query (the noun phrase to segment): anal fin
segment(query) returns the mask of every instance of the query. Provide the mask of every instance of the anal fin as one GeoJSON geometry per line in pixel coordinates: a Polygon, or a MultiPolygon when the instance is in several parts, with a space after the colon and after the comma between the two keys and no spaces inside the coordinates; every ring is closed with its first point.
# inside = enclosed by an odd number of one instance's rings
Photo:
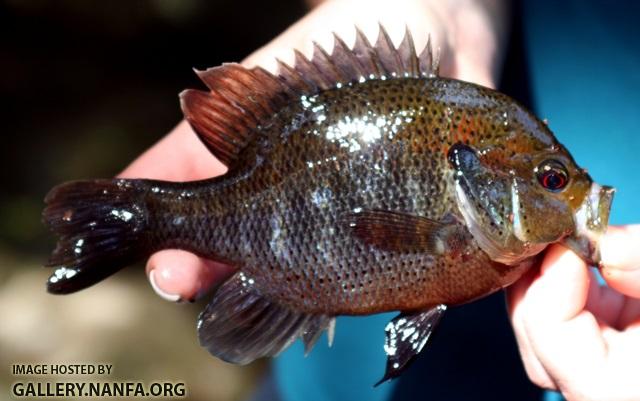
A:
{"type": "Polygon", "coordinates": [[[374,385],[376,386],[388,380],[398,377],[409,365],[424,347],[433,331],[436,327],[447,308],[443,303],[425,311],[408,313],[401,313],[389,322],[385,328],[386,339],[384,348],[387,355],[387,361],[385,373],[382,379],[374,385]]]}
{"type": "Polygon", "coordinates": [[[237,272],[218,289],[211,301],[200,315],[198,321],[199,343],[213,355],[227,362],[243,365],[251,362],[258,358],[275,356],[289,346],[299,337],[303,338],[306,354],[310,351],[324,329],[330,326],[333,317],[325,315],[317,315],[307,314],[293,310],[263,297],[255,287],[252,280],[246,277],[243,272],[237,272]]]}
{"type": "Polygon", "coordinates": [[[327,315],[322,315],[309,322],[305,329],[304,333],[302,335],[305,351],[305,356],[309,354],[317,341],[320,337],[323,330],[327,329],[328,342],[330,347],[333,339],[333,332],[335,325],[335,317],[325,316],[327,315]]]}

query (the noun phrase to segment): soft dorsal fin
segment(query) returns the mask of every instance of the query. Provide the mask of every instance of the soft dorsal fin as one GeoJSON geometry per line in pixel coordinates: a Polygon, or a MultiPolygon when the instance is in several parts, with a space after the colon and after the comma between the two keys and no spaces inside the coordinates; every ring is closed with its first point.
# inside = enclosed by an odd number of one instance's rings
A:
{"type": "Polygon", "coordinates": [[[394,77],[436,77],[438,69],[438,60],[433,55],[430,39],[418,57],[409,28],[397,49],[381,24],[376,45],[371,45],[362,32],[356,28],[356,42],[351,50],[336,34],[331,55],[314,42],[313,58],[307,59],[301,52],[295,51],[295,62],[293,67],[280,62],[277,75],[258,67],[248,69],[234,63],[195,72],[209,88],[208,92],[190,89],[183,91],[180,96],[182,109],[186,119],[210,151],[232,170],[234,162],[245,147],[252,141],[261,124],[265,123],[286,105],[304,95],[313,95],[341,84],[360,81],[394,77]]]}

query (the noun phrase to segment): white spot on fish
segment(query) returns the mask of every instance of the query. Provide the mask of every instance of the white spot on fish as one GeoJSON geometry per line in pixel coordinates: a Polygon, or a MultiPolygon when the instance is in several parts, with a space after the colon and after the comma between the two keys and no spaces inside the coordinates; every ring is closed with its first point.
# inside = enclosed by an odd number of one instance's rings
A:
{"type": "Polygon", "coordinates": [[[283,225],[282,215],[280,212],[276,212],[270,220],[270,225],[272,234],[269,242],[270,248],[274,256],[278,259],[283,259],[288,262],[290,259],[290,254],[289,247],[286,242],[286,229],[283,225]]]}
{"type": "Polygon", "coordinates": [[[312,203],[319,208],[323,208],[328,207],[330,203],[333,195],[332,191],[328,188],[319,188],[312,192],[311,197],[312,203]]]}
{"type": "Polygon", "coordinates": [[[51,283],[56,283],[60,280],[65,279],[69,279],[75,276],[77,273],[76,271],[72,269],[68,269],[65,267],[60,267],[54,271],[54,274],[50,277],[48,281],[51,283]]]}
{"type": "Polygon", "coordinates": [[[133,217],[132,213],[126,210],[117,210],[115,209],[111,211],[111,214],[116,217],[123,221],[128,222],[133,217]]]}
{"type": "Polygon", "coordinates": [[[406,341],[410,336],[416,332],[416,331],[415,327],[409,327],[403,330],[402,331],[402,335],[401,339],[402,341],[406,341]]]}
{"type": "Polygon", "coordinates": [[[80,239],[76,241],[74,249],[74,253],[77,255],[81,254],[82,252],[82,247],[84,243],[84,239],[80,239]]]}

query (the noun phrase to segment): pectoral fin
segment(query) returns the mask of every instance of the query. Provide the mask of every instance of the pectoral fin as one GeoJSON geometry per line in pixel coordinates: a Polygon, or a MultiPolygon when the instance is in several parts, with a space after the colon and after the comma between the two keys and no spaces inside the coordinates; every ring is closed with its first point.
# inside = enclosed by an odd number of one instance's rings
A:
{"type": "Polygon", "coordinates": [[[382,379],[374,385],[376,386],[388,380],[398,377],[422,350],[447,308],[443,303],[426,311],[410,313],[402,313],[389,322],[385,328],[386,338],[384,348],[387,355],[387,361],[385,373],[382,379]]]}
{"type": "Polygon", "coordinates": [[[347,216],[347,223],[353,235],[366,243],[381,249],[399,252],[419,252],[442,253],[443,249],[442,237],[443,229],[448,228],[449,224],[433,220],[425,217],[385,210],[366,210],[347,216]]]}

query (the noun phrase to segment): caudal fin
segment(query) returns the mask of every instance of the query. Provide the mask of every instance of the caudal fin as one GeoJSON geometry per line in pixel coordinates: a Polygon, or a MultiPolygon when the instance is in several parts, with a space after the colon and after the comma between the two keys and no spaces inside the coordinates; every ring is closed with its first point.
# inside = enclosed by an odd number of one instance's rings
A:
{"type": "Polygon", "coordinates": [[[142,187],[137,180],[105,179],[101,180],[75,181],[60,185],[51,190],[45,199],[46,207],[43,213],[43,221],[58,237],[58,242],[46,265],[56,269],[47,282],[47,291],[57,294],[64,294],[74,292],[95,284],[126,266],[136,262],[146,256],[148,242],[145,229],[147,212],[141,195],[142,187]]]}

